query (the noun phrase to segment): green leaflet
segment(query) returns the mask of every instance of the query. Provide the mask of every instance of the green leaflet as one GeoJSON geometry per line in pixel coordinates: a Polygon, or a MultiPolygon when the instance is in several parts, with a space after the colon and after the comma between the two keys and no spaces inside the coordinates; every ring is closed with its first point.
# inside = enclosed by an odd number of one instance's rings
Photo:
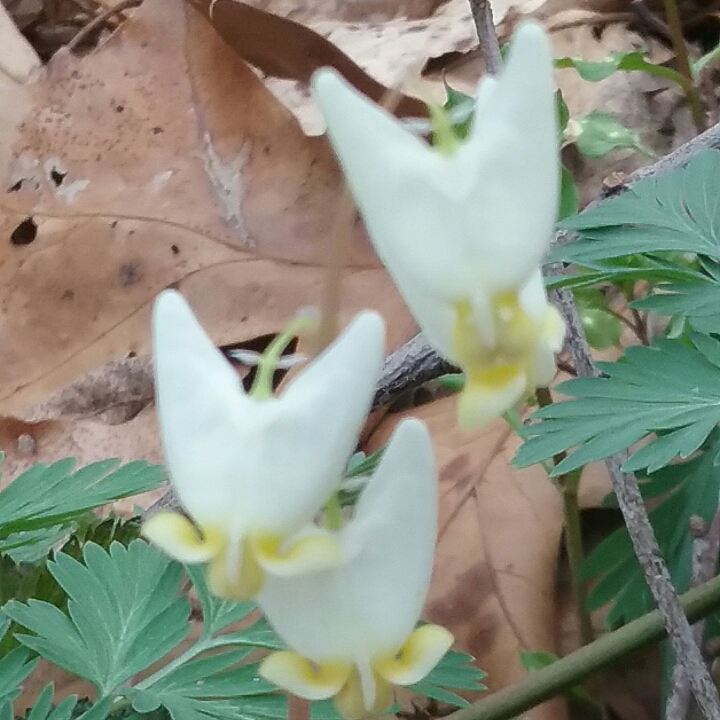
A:
{"type": "Polygon", "coordinates": [[[720,261],[720,197],[717,192],[720,181],[720,152],[708,149],[695,154],[687,165],[666,174],[637,181],[631,189],[561,222],[559,227],[579,231],[579,241],[559,245],[551,252],[550,261],[566,261],[580,265],[640,253],[656,253],[662,251],[677,251],[701,255],[720,261]]]}
{"type": "Polygon", "coordinates": [[[649,310],[657,314],[685,318],[693,329],[701,333],[711,333],[720,334],[720,265],[706,258],[702,258],[699,263],[701,270],[695,278],[687,276],[673,281],[661,282],[654,287],[650,295],[632,302],[631,306],[638,309],[649,310]]]}
{"type": "Polygon", "coordinates": [[[629,457],[624,466],[628,470],[647,468],[651,472],[666,465],[676,457],[687,458],[699,448],[720,420],[720,343],[710,336],[691,333],[692,346],[675,340],[659,339],[652,347],[638,346],[627,348],[618,363],[597,363],[605,377],[571,379],[557,388],[574,398],[536,410],[530,418],[540,421],[526,425],[526,440],[512,462],[517,466],[525,466],[550,458],[563,451],[571,451],[551,472],[554,477],[578,468],[589,462],[609,457],[653,433],[660,433],[629,457]]]}
{"type": "Polygon", "coordinates": [[[417,692],[439,701],[459,706],[467,706],[468,702],[455,693],[446,688],[451,688],[459,690],[476,691],[487,689],[480,681],[485,677],[486,673],[473,665],[473,657],[467,654],[456,651],[450,650],[441,661],[424,679],[410,687],[417,692]]]}
{"type": "MultiPolygon", "coordinates": [[[[190,606],[179,590],[184,569],[139,538],[125,547],[114,541],[107,552],[93,542],[84,543],[81,562],[61,552],[47,566],[69,599],[66,613],[49,603],[33,599],[24,604],[13,599],[3,607],[8,617],[35,634],[17,634],[20,642],[56,664],[91,681],[98,690],[98,703],[85,711],[84,720],[103,720],[110,706],[132,718],[169,716],[174,720],[229,720],[263,718],[279,720],[287,716],[286,698],[258,675],[258,664],[247,659],[256,648],[280,649],[284,646],[263,618],[253,619],[254,604],[226,601],[213,596],[206,586],[203,567],[185,568],[193,583],[204,620],[200,636],[176,658],[166,662],[136,685],[127,685],[134,676],[166,657],[188,635],[190,606]],[[245,628],[228,630],[242,619],[245,628]]],[[[432,697],[460,705],[465,701],[444,687],[478,690],[483,673],[472,666],[470,656],[451,651],[416,689],[432,697]]],[[[18,648],[0,660],[0,680],[9,680],[5,696],[0,685],[0,712],[11,712],[10,702],[21,679],[32,669],[26,649],[18,648]]],[[[38,699],[36,720],[68,720],[65,714],[76,707],[75,698],[53,709],[48,703],[49,694],[38,699]]],[[[335,720],[337,712],[325,701],[313,709],[313,717],[335,720]]]]}
{"type": "Polygon", "coordinates": [[[67,615],[50,603],[31,599],[26,604],[12,600],[3,607],[9,617],[35,634],[16,635],[21,642],[55,664],[91,681],[96,686],[100,699],[109,696],[125,681],[161,658],[178,644],[189,632],[189,602],[178,594],[182,568],[142,541],[137,539],[126,548],[115,541],[107,552],[94,543],[87,543],[83,549],[84,564],[63,553],[58,553],[47,567],[69,598],[67,615]]]}
{"type": "Polygon", "coordinates": [[[592,111],[568,123],[568,130],[567,134],[570,140],[574,141],[579,152],[588,157],[598,158],[615,149],[624,148],[631,148],[651,157],[654,153],[642,142],[639,132],[626,127],[611,113],[596,111],[592,111]]]}
{"type": "MultiPolygon", "coordinates": [[[[709,523],[716,512],[720,487],[720,468],[715,462],[720,449],[720,434],[716,431],[700,455],[686,462],[668,466],[646,477],[640,485],[645,498],[664,496],[649,512],[650,520],[676,589],[681,593],[689,589],[692,564],[691,559],[693,538],[690,533],[690,516],[697,515],[709,523]]],[[[614,603],[606,616],[606,623],[612,627],[629,621],[652,609],[653,604],[639,565],[632,551],[630,540],[626,528],[621,528],[610,535],[597,546],[584,562],[583,575],[596,581],[587,599],[588,609],[595,610],[610,602],[614,603]]]]}
{"type": "Polygon", "coordinates": [[[642,48],[637,50],[627,51],[613,51],[602,61],[591,61],[573,57],[562,57],[555,60],[555,68],[574,68],[584,80],[595,82],[603,80],[618,70],[626,71],[637,70],[656,76],[665,78],[682,84],[683,79],[678,72],[670,68],[649,62],[644,57],[646,50],[642,48]]]}
{"type": "MultiPolygon", "coordinates": [[[[34,705],[29,709],[25,715],[25,720],[69,720],[73,717],[75,708],[77,703],[77,695],[69,695],[56,705],[53,705],[53,699],[54,687],[53,683],[48,683],[40,693],[34,705]]],[[[9,704],[4,708],[1,712],[9,712],[10,708],[9,704]]],[[[13,718],[12,713],[8,717],[13,718]]]]}
{"type": "Polygon", "coordinates": [[[51,529],[74,520],[92,508],[109,503],[114,500],[157,488],[164,477],[164,469],[141,461],[130,462],[120,466],[117,459],[105,460],[88,465],[73,472],[74,460],[69,457],[49,465],[37,464],[22,473],[0,492],[0,552],[7,552],[11,549],[32,543],[47,541],[47,532],[39,534],[35,531],[51,529]]]}

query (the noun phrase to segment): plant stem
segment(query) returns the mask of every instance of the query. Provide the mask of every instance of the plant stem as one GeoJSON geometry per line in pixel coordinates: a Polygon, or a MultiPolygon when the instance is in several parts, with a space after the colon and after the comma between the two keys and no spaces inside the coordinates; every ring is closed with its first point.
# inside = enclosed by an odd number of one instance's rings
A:
{"type": "MultiPolygon", "coordinates": [[[[499,691],[448,716],[446,720],[508,720],[578,684],[586,676],[613,663],[622,657],[651,642],[659,641],[667,635],[660,612],[655,610],[619,629],[609,633],[546,667],[532,673],[521,682],[499,691]]],[[[685,593],[680,599],[682,607],[690,621],[695,622],[720,607],[720,576],[716,576],[706,583],[685,593]]]]}
{"type": "Polygon", "coordinates": [[[586,608],[587,591],[585,582],[581,574],[581,568],[584,561],[584,553],[579,505],[578,500],[578,488],[580,477],[580,472],[574,472],[562,477],[567,478],[562,487],[565,544],[568,556],[568,561],[571,577],[573,599],[577,607],[581,644],[586,645],[593,641],[595,636],[590,615],[586,608]]]}
{"type": "MultiPolygon", "coordinates": [[[[594,638],[594,632],[590,616],[585,606],[587,593],[585,582],[581,574],[581,568],[584,558],[580,512],[578,501],[578,492],[580,476],[580,472],[576,471],[558,476],[556,481],[562,493],[564,525],[564,536],[571,578],[573,600],[575,604],[580,634],[581,645],[586,645],[592,642],[594,638]]],[[[552,397],[548,388],[537,388],[536,397],[540,407],[544,407],[553,403],[552,397]]],[[[553,458],[556,465],[566,457],[564,451],[553,458]]]]}
{"type": "Polygon", "coordinates": [[[687,97],[694,123],[698,132],[702,132],[707,128],[698,92],[695,86],[690,64],[687,47],[684,39],[681,21],[676,0],[663,0],[666,17],[672,40],[673,48],[678,64],[678,71],[684,77],[683,89],[687,97]]]}
{"type": "Polygon", "coordinates": [[[469,0],[471,10],[479,40],[480,49],[485,61],[486,70],[489,75],[496,75],[502,67],[502,59],[500,49],[495,30],[492,8],[489,0],[469,0]]]}

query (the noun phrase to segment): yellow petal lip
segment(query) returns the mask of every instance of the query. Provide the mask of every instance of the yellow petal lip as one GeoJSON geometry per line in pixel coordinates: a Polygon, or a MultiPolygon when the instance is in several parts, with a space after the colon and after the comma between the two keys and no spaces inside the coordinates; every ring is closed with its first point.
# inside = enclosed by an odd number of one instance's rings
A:
{"type": "Polygon", "coordinates": [[[467,430],[475,429],[504,414],[520,401],[527,390],[527,376],[518,366],[499,366],[481,373],[470,372],[466,374],[466,382],[458,400],[458,422],[461,427],[467,430]]]}
{"type": "Polygon", "coordinates": [[[290,577],[329,569],[340,565],[342,561],[341,548],[336,538],[326,531],[308,530],[284,547],[281,538],[265,534],[251,534],[250,539],[251,546],[258,563],[265,572],[281,577],[290,577]]]}
{"type": "Polygon", "coordinates": [[[214,557],[209,564],[207,570],[207,580],[210,590],[216,595],[223,598],[236,601],[251,600],[259,593],[264,585],[266,576],[262,568],[258,563],[250,541],[246,538],[242,541],[238,551],[231,561],[227,551],[222,552],[214,557]]]}
{"type": "Polygon", "coordinates": [[[375,663],[374,667],[379,675],[390,683],[406,686],[418,682],[432,671],[450,648],[454,641],[453,635],[443,626],[428,624],[415,629],[407,639],[398,653],[375,663]]]}
{"type": "Polygon", "coordinates": [[[271,654],[262,661],[259,671],[261,676],[281,688],[303,698],[310,700],[320,700],[332,697],[338,693],[346,683],[353,669],[350,664],[342,663],[314,663],[306,658],[292,651],[279,651],[271,654]]]}
{"type": "Polygon", "coordinates": [[[160,511],[147,520],[142,527],[142,533],[145,537],[171,557],[181,562],[190,564],[194,563],[207,562],[221,552],[225,543],[222,533],[207,527],[199,528],[188,518],[182,514],[170,511],[160,511]]]}
{"type": "Polygon", "coordinates": [[[350,674],[347,681],[340,691],[334,696],[334,704],[339,713],[347,720],[357,720],[382,714],[389,706],[393,698],[392,687],[382,676],[375,675],[375,697],[371,707],[367,707],[364,702],[361,684],[358,672],[355,668],[350,674]]]}

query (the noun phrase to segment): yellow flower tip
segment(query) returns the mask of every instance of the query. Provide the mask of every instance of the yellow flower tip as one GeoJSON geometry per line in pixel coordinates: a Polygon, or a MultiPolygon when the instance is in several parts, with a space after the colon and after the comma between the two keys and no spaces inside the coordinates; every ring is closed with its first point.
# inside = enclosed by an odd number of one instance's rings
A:
{"type": "Polygon", "coordinates": [[[363,696],[362,685],[357,669],[353,668],[348,677],[347,681],[333,699],[334,704],[339,713],[347,720],[359,720],[380,715],[391,704],[393,697],[392,687],[390,683],[375,673],[375,689],[374,700],[370,707],[366,706],[363,696]]]}
{"type": "Polygon", "coordinates": [[[454,643],[454,636],[443,626],[427,624],[415,629],[410,635],[398,653],[375,663],[375,669],[380,676],[390,683],[406,686],[418,682],[430,673],[454,643]]]}
{"type": "Polygon", "coordinates": [[[209,527],[198,528],[191,520],[181,513],[169,511],[160,511],[147,520],[142,527],[142,535],[171,557],[181,562],[190,564],[208,561],[222,553],[225,543],[222,533],[209,527]]]}
{"type": "Polygon", "coordinates": [[[261,676],[279,687],[300,697],[310,700],[320,700],[332,697],[339,693],[348,680],[353,668],[349,664],[337,663],[315,663],[297,653],[290,651],[279,651],[271,654],[262,661],[259,670],[261,676]]]}
{"type": "Polygon", "coordinates": [[[558,310],[550,304],[544,315],[540,332],[541,336],[547,343],[553,353],[557,353],[561,351],[563,347],[566,333],[566,327],[564,319],[558,310]]]}
{"type": "Polygon", "coordinates": [[[527,390],[527,375],[518,365],[498,365],[479,370],[467,370],[465,385],[458,399],[458,424],[466,430],[476,429],[502,415],[520,401],[527,390]]]}
{"type": "Polygon", "coordinates": [[[223,598],[236,601],[250,600],[256,597],[263,587],[265,582],[265,573],[257,560],[250,541],[246,539],[241,543],[241,553],[237,559],[231,560],[226,551],[215,556],[208,565],[207,572],[207,580],[210,590],[216,595],[223,598]]]}
{"type": "Polygon", "coordinates": [[[282,577],[289,577],[327,570],[340,565],[342,561],[342,553],[337,539],[331,534],[325,531],[309,531],[292,541],[284,548],[282,538],[270,535],[252,534],[251,539],[252,551],[258,562],[265,572],[282,577]]]}

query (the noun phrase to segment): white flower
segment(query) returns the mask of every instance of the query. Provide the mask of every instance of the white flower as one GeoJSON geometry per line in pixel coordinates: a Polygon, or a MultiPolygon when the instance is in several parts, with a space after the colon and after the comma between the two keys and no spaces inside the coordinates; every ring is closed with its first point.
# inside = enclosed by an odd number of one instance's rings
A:
{"type": "Polygon", "coordinates": [[[339,567],[289,578],[270,577],[257,599],[262,611],[291,650],[274,653],[263,661],[260,671],[265,678],[295,694],[313,700],[334,697],[336,707],[347,718],[354,719],[383,712],[392,700],[392,684],[408,685],[419,681],[435,666],[452,644],[452,635],[440,626],[426,625],[414,630],[423,605],[431,575],[437,523],[436,472],[429,434],[420,420],[403,420],[394,433],[377,468],[357,503],[354,516],[338,534],[344,562],[339,567]]]}
{"type": "Polygon", "coordinates": [[[432,147],[408,131],[393,117],[353,89],[333,71],[324,68],[312,78],[315,95],[326,119],[330,138],[378,254],[392,276],[431,345],[466,372],[466,388],[460,398],[460,422],[474,427],[504,412],[535,387],[548,384],[554,375],[554,352],[561,350],[565,327],[558,312],[548,304],[539,268],[550,242],[556,216],[560,178],[552,61],[548,40],[538,23],[524,22],[515,33],[506,66],[496,78],[486,77],[479,86],[473,125],[467,139],[448,152],[432,147]]]}
{"type": "Polygon", "coordinates": [[[159,296],[154,306],[153,329],[156,396],[160,429],[169,476],[178,499],[191,519],[180,513],[161,511],[146,522],[142,532],[171,556],[185,563],[208,562],[208,581],[215,594],[234,599],[253,597],[261,587],[267,573],[289,575],[339,563],[340,550],[333,536],[309,523],[338,485],[369,407],[383,357],[384,335],[383,321],[376,313],[362,312],[330,347],[298,375],[278,397],[259,398],[245,392],[235,371],[206,335],[179,293],[167,290],[159,296]]]}

